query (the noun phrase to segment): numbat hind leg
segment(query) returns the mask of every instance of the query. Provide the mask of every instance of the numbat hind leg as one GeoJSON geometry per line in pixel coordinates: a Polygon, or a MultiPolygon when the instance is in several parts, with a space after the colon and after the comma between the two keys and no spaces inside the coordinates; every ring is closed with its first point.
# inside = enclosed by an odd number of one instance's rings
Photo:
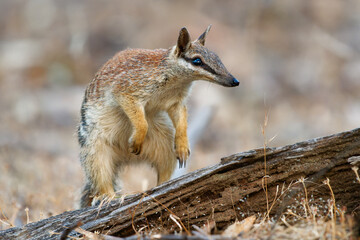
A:
{"type": "Polygon", "coordinates": [[[113,198],[115,194],[114,189],[115,166],[114,159],[114,152],[111,146],[110,147],[104,139],[98,138],[89,153],[83,163],[86,173],[87,183],[84,188],[83,193],[81,200],[81,207],[89,206],[90,204],[94,203],[93,199],[98,200],[108,197],[113,198]]]}

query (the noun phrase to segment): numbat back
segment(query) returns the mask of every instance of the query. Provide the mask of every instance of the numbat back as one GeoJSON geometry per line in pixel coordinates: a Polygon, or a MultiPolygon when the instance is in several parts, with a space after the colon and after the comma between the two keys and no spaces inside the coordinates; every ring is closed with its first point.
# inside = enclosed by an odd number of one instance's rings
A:
{"type": "Polygon", "coordinates": [[[78,130],[78,138],[81,148],[81,161],[86,177],[86,183],[82,192],[81,207],[90,206],[105,197],[114,196],[114,183],[120,168],[127,164],[146,161],[157,170],[157,184],[168,180],[172,174],[178,159],[180,167],[184,166],[190,153],[187,135],[187,111],[185,102],[193,81],[198,80],[204,80],[228,87],[238,86],[239,82],[229,73],[217,55],[213,52],[204,47],[206,36],[210,29],[210,25],[203,34],[196,40],[191,42],[189,33],[186,28],[181,28],[176,46],[166,49],[147,50],[143,49],[129,49],[119,52],[102,67],[87,87],[81,109],[81,120],[78,130]]]}

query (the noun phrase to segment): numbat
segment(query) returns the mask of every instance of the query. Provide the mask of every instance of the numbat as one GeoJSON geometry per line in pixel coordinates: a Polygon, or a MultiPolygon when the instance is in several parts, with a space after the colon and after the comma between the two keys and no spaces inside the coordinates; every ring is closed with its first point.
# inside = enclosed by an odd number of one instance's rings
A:
{"type": "Polygon", "coordinates": [[[204,80],[227,87],[239,86],[239,82],[227,70],[217,55],[204,46],[206,37],[211,27],[210,25],[203,34],[196,40],[191,42],[189,33],[185,27],[180,30],[176,46],[166,49],[147,50],[143,49],[129,49],[119,52],[102,67],[87,87],[81,109],[81,120],[78,129],[78,138],[81,148],[80,158],[86,177],[86,181],[82,194],[81,207],[90,206],[105,197],[110,197],[115,195],[114,186],[118,171],[123,166],[130,163],[147,162],[157,170],[157,184],[167,181],[172,174],[178,160],[181,168],[185,164],[190,153],[187,135],[187,118],[186,99],[188,95],[193,81],[198,80],[204,80]]]}

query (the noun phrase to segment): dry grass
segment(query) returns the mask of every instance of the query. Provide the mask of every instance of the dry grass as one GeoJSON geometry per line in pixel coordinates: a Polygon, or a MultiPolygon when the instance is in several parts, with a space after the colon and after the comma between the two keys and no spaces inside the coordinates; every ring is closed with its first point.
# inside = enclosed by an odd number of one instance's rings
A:
{"type": "MultiPolygon", "coordinates": [[[[259,224],[255,224],[251,231],[248,232],[244,237],[260,239],[261,238],[268,237],[274,239],[351,239],[353,226],[353,219],[350,215],[345,213],[345,208],[336,205],[334,196],[330,194],[328,200],[308,198],[308,191],[305,184],[306,180],[302,178],[295,183],[290,185],[285,192],[281,192],[275,201],[279,201],[281,199],[281,195],[285,194],[288,190],[299,185],[303,185],[303,192],[297,195],[301,198],[296,199],[294,203],[285,207],[286,211],[279,216],[277,222],[272,219],[265,218],[269,213],[267,212],[262,220],[258,219],[259,224]]],[[[332,192],[331,186],[327,180],[324,184],[329,187],[331,193],[332,192]]]]}

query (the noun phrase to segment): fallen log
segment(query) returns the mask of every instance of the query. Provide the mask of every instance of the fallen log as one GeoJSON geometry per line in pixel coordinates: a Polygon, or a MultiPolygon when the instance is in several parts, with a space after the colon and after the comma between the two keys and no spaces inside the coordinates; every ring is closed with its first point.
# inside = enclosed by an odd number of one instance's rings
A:
{"type": "MultiPolygon", "coordinates": [[[[354,130],[320,138],[313,139],[287,146],[275,148],[258,149],[232,155],[222,159],[221,163],[192,172],[158,186],[143,193],[127,196],[122,200],[118,199],[98,207],[92,207],[71,211],[20,227],[16,227],[0,232],[0,239],[58,239],[61,233],[81,222],[81,228],[88,231],[123,237],[130,236],[139,231],[169,233],[182,230],[188,233],[194,225],[200,226],[210,220],[215,221],[218,229],[223,229],[236,219],[240,220],[253,214],[267,213],[270,205],[269,215],[277,217],[283,211],[288,202],[296,199],[296,194],[303,185],[294,183],[303,176],[311,198],[325,200],[330,198],[329,188],[321,182],[325,179],[329,178],[337,204],[347,207],[347,212],[355,214],[360,212],[360,185],[351,167],[360,163],[360,128],[354,130]],[[279,186],[288,190],[275,202],[271,202],[278,194],[279,186]],[[264,166],[266,158],[266,175],[264,178],[264,166]]],[[[70,231],[68,236],[80,236],[76,231],[70,231]]]]}

